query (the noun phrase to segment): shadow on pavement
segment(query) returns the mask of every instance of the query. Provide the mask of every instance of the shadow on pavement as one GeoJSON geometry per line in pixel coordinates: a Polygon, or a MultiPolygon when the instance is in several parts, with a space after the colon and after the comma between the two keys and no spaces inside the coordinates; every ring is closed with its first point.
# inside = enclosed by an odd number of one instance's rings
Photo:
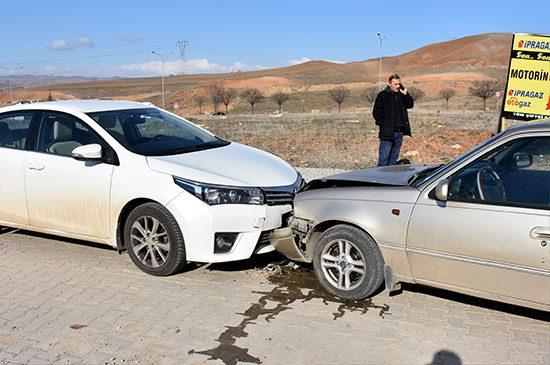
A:
{"type": "MultiPolygon", "coordinates": [[[[92,248],[108,250],[112,251],[116,251],[116,249],[106,244],[92,242],[59,236],[42,233],[30,231],[20,230],[13,230],[13,233],[17,235],[35,237],[58,241],[68,243],[75,244],[92,248]]],[[[0,229],[0,234],[2,232],[0,229]]]]}
{"type": "Polygon", "coordinates": [[[550,313],[538,310],[519,306],[471,296],[442,289],[419,285],[407,284],[402,285],[403,290],[427,295],[449,300],[452,301],[496,311],[504,312],[537,320],[546,321],[550,321],[550,313]]]}
{"type": "MultiPolygon", "coordinates": [[[[550,314],[543,311],[490,300],[471,296],[442,289],[424,286],[402,283],[402,289],[407,291],[441,298],[456,302],[502,312],[544,321],[550,321],[550,314]]],[[[277,252],[270,252],[272,253],[254,256],[249,260],[235,262],[221,263],[208,265],[206,269],[212,271],[234,272],[255,269],[263,269],[271,264],[283,266],[289,262],[285,257],[277,252]]],[[[384,285],[373,295],[373,298],[385,290],[384,285]]],[[[304,273],[304,275],[310,275],[313,280],[317,280],[312,272],[308,273],[304,273]]],[[[305,269],[310,269],[312,265],[300,264],[305,269]]],[[[323,290],[320,286],[318,290],[323,290]]]]}
{"type": "MultiPolygon", "coordinates": [[[[538,310],[471,296],[442,289],[404,283],[402,283],[402,290],[433,296],[448,300],[492,310],[499,311],[543,321],[550,322],[550,314],[546,312],[538,310]]],[[[208,264],[192,263],[186,266],[182,273],[190,272],[202,267],[209,271],[236,272],[255,269],[260,270],[264,269],[269,266],[274,267],[287,265],[290,261],[276,251],[268,253],[254,256],[247,260],[223,263],[208,264]]],[[[92,248],[113,251],[117,250],[109,245],[45,234],[29,231],[20,230],[6,227],[0,227],[0,236],[10,234],[37,237],[69,243],[75,244],[92,248]]],[[[304,275],[310,275],[312,279],[316,279],[313,273],[310,269],[311,265],[301,264],[302,269],[309,272],[304,275]]],[[[383,286],[376,292],[374,297],[381,292],[385,290],[383,286]]]]}
{"type": "Polygon", "coordinates": [[[234,272],[255,269],[262,269],[271,264],[279,265],[283,265],[289,262],[283,255],[279,253],[274,251],[269,253],[258,255],[252,256],[251,259],[238,261],[221,263],[216,263],[208,265],[207,270],[212,271],[234,272]]]}
{"type": "Polygon", "coordinates": [[[441,350],[434,354],[433,361],[426,365],[462,365],[462,362],[459,356],[455,353],[451,351],[447,350],[441,350]]]}
{"type": "Polygon", "coordinates": [[[0,235],[2,235],[16,232],[17,230],[17,229],[6,227],[4,227],[0,226],[0,235]]]}

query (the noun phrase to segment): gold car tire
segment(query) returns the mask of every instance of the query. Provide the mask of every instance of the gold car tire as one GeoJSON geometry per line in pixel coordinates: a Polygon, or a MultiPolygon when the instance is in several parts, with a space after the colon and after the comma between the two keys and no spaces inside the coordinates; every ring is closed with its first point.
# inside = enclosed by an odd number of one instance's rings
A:
{"type": "Polygon", "coordinates": [[[315,244],[313,255],[313,263],[315,274],[322,286],[330,293],[341,298],[351,300],[359,300],[369,297],[379,289],[384,280],[384,262],[383,257],[378,246],[371,236],[359,228],[349,225],[337,225],[323,232],[315,244]]]}

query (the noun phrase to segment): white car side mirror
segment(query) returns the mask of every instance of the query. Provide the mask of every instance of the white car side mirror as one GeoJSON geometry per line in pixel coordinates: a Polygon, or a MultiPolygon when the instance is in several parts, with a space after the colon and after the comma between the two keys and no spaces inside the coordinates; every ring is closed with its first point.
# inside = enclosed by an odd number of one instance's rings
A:
{"type": "Polygon", "coordinates": [[[435,196],[437,200],[443,201],[447,201],[448,197],[448,189],[449,183],[448,179],[444,179],[439,181],[436,187],[435,192],[435,196]]]}
{"type": "Polygon", "coordinates": [[[102,161],[103,157],[103,153],[101,145],[97,144],[90,144],[75,148],[72,152],[72,157],[77,160],[82,161],[91,161],[98,162],[102,161]]]}

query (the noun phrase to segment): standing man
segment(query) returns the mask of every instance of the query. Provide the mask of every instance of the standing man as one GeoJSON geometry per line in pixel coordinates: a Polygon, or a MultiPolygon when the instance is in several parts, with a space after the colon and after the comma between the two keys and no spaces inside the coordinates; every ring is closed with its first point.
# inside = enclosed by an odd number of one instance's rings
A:
{"type": "Polygon", "coordinates": [[[413,108],[414,104],[413,99],[406,89],[401,83],[400,75],[394,74],[389,77],[388,86],[377,95],[373,109],[373,115],[375,122],[379,127],[379,136],[380,142],[379,149],[378,166],[384,166],[395,165],[398,159],[403,140],[404,135],[412,136],[409,122],[407,109],[413,108]]]}

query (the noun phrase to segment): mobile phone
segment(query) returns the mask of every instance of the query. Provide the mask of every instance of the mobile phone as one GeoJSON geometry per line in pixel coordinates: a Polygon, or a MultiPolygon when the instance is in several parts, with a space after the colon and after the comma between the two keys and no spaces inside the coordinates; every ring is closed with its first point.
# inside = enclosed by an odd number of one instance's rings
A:
{"type": "Polygon", "coordinates": [[[401,83],[400,82],[399,87],[400,90],[404,90],[405,88],[403,84],[401,83]]]}

